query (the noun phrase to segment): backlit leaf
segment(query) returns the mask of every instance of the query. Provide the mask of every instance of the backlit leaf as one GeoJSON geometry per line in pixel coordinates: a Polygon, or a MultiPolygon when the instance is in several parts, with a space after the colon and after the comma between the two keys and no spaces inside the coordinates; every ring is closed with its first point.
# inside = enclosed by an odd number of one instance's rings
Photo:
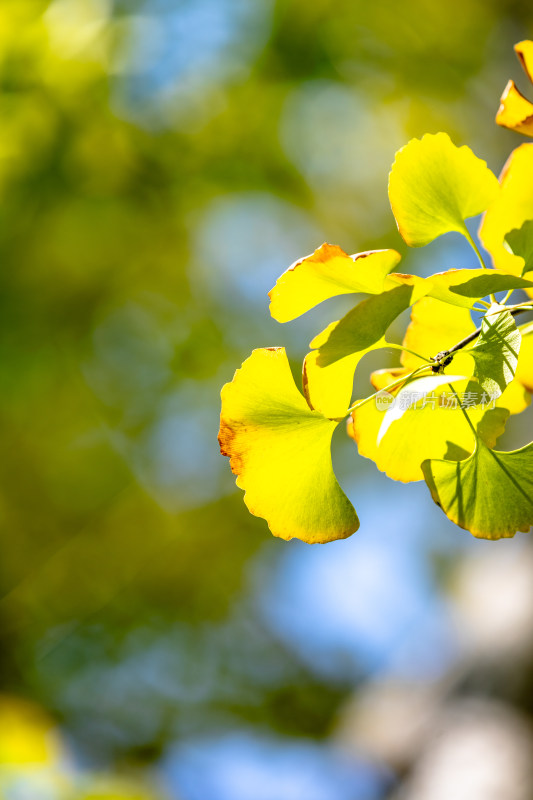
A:
{"type": "Polygon", "coordinates": [[[524,275],[533,269],[533,220],[528,220],[518,229],[512,230],[506,235],[505,240],[514,256],[522,258],[524,262],[522,270],[522,274],[524,275]]]}
{"type": "MultiPolygon", "coordinates": [[[[508,310],[490,311],[483,317],[481,325],[481,332],[471,349],[460,352],[454,357],[451,368],[460,371],[465,363],[472,357],[474,363],[473,376],[480,385],[482,390],[493,398],[499,397],[514,377],[516,371],[521,341],[521,336],[513,317],[508,310]]],[[[493,309],[503,308],[495,305],[493,309]]]]}
{"type": "Polygon", "coordinates": [[[421,140],[413,139],[397,153],[389,178],[389,200],[401,235],[408,245],[418,247],[426,245],[445,232],[456,231],[468,235],[464,220],[479,214],[487,209],[498,193],[497,180],[484,161],[478,159],[468,147],[456,147],[445,132],[432,135],[426,134],[421,140]]]}
{"type": "Polygon", "coordinates": [[[245,491],[245,501],[251,513],[266,519],[273,534],[284,539],[298,538],[309,543],[325,542],[348,537],[360,526],[354,509],[336,480],[332,466],[330,448],[332,435],[337,423],[310,409],[294,383],[284,348],[256,349],[236,373],[232,382],[222,388],[222,407],[219,440],[222,453],[229,456],[232,470],[237,476],[237,485],[245,491]]]}
{"type": "MultiPolygon", "coordinates": [[[[517,88],[514,82],[510,79],[500,99],[500,105],[496,117],[497,124],[529,136],[533,136],[533,105],[517,88]]],[[[524,41],[515,45],[515,50],[524,69],[530,80],[533,81],[533,41],[524,41]]]]}
{"type": "Polygon", "coordinates": [[[435,391],[444,384],[456,383],[463,380],[465,376],[456,375],[432,374],[419,378],[415,378],[403,385],[397,393],[393,402],[384,415],[377,437],[376,443],[378,448],[393,423],[401,419],[408,409],[415,405],[418,409],[427,402],[427,396],[436,397],[435,391]]]}
{"type": "Polygon", "coordinates": [[[370,297],[355,307],[338,322],[327,329],[327,338],[320,334],[312,341],[310,346],[319,350],[318,366],[325,367],[353,353],[365,353],[371,348],[385,345],[384,336],[391,323],[411,305],[414,286],[402,285],[374,297],[370,297]]]}
{"type": "Polygon", "coordinates": [[[521,145],[512,152],[503,169],[499,179],[501,186],[500,193],[484,215],[479,231],[480,238],[484,246],[491,254],[494,266],[502,271],[518,275],[522,274],[524,263],[523,259],[510,253],[504,242],[506,236],[510,231],[521,227],[524,222],[533,218],[533,143],[521,145]]]}
{"type": "Polygon", "coordinates": [[[386,276],[400,262],[400,255],[394,250],[378,250],[349,255],[338,246],[325,243],[312,254],[297,261],[282,274],[269,294],[271,300],[270,311],[273,318],[280,322],[286,322],[296,318],[327,299],[339,295],[353,293],[379,294],[383,289],[386,276]]]}
{"type": "Polygon", "coordinates": [[[513,452],[502,452],[489,449],[479,438],[474,453],[463,461],[429,460],[423,463],[424,476],[434,500],[451,520],[477,537],[489,539],[512,537],[518,531],[527,532],[533,523],[533,443],[513,452]]]}
{"type": "Polygon", "coordinates": [[[303,368],[303,387],[306,398],[310,407],[319,411],[331,419],[344,418],[352,401],[354,376],[357,365],[363,356],[369,350],[347,356],[324,368],[318,366],[319,350],[313,350],[305,356],[303,368]]]}
{"type": "Polygon", "coordinates": [[[510,274],[499,273],[491,269],[453,269],[435,274],[426,279],[433,285],[427,295],[450,304],[470,308],[475,299],[486,297],[494,293],[511,289],[533,289],[533,281],[510,274]]]}
{"type": "Polygon", "coordinates": [[[522,336],[520,354],[516,371],[516,379],[531,393],[533,393],[533,332],[522,336]]]}
{"type": "MultiPolygon", "coordinates": [[[[502,394],[496,401],[496,406],[509,410],[511,415],[522,413],[531,403],[531,395],[528,390],[518,378],[518,366],[517,371],[513,380],[508,385],[502,394]]],[[[524,341],[522,338],[520,353],[519,364],[524,346],[524,341]]]]}
{"type": "MultiPolygon", "coordinates": [[[[404,346],[419,353],[427,358],[435,357],[439,352],[449,349],[475,330],[469,311],[459,307],[453,307],[439,300],[429,297],[424,297],[413,306],[411,313],[411,321],[407,329],[403,342],[404,346]]],[[[404,351],[401,356],[401,362],[406,368],[414,369],[423,363],[420,359],[408,352],[404,351]]]]}
{"type": "MultiPolygon", "coordinates": [[[[452,307],[431,297],[426,297],[417,302],[412,308],[411,321],[407,329],[403,344],[407,347],[428,357],[433,357],[438,353],[452,347],[475,330],[470,314],[466,309],[452,307]]],[[[524,354],[521,350],[515,379],[510,382],[504,392],[495,402],[498,407],[507,408],[511,414],[521,413],[528,405],[530,401],[518,380],[518,371],[524,354]]],[[[469,360],[470,356],[459,353],[454,357],[451,368],[456,372],[473,375],[475,367],[474,362],[469,360]]],[[[409,371],[420,366],[423,362],[411,353],[404,351],[401,356],[402,363],[409,371]]],[[[532,352],[531,373],[533,383],[533,354],[532,352]]]]}
{"type": "MultiPolygon", "coordinates": [[[[473,452],[475,445],[475,437],[464,415],[447,386],[440,392],[435,392],[436,400],[426,398],[426,402],[410,407],[399,420],[393,423],[378,447],[377,436],[389,405],[385,397],[372,400],[355,410],[349,419],[348,432],[357,444],[360,455],[373,460],[379,469],[393,479],[403,482],[419,481],[424,479],[421,465],[424,460],[432,458],[463,458],[473,452]]],[[[467,410],[474,425],[480,426],[483,419],[483,435],[491,447],[503,431],[509,413],[507,409],[499,408],[486,410],[479,406],[467,410]]],[[[467,387],[467,380],[454,384],[454,389],[461,395],[467,387]]]]}
{"type": "Polygon", "coordinates": [[[365,354],[375,349],[386,347],[385,333],[390,325],[399,314],[409,307],[414,293],[419,293],[419,286],[405,283],[376,296],[371,297],[360,303],[339,321],[331,324],[310,342],[310,346],[315,350],[307,356],[304,363],[304,387],[309,404],[331,418],[337,418],[346,415],[353,392],[353,379],[356,367],[365,354]]]}

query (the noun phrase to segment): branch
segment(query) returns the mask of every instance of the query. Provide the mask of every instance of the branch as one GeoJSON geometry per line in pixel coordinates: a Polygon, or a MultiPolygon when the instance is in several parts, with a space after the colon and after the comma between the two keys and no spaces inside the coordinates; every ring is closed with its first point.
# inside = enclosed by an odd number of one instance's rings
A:
{"type": "MultiPolygon", "coordinates": [[[[449,349],[440,352],[434,357],[429,358],[435,363],[431,368],[433,372],[439,372],[441,368],[451,363],[453,354],[462,349],[480,335],[482,329],[480,325],[476,330],[449,349]]],[[[526,306],[523,304],[517,304],[516,306],[510,307],[504,310],[508,310],[513,317],[526,311],[533,311],[532,305],[526,306]]]]}

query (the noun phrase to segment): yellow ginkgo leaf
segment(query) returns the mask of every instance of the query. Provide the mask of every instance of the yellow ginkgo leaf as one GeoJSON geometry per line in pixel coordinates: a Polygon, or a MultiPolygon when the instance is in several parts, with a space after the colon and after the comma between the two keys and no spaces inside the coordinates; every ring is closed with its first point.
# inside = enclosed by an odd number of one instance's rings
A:
{"type": "Polygon", "coordinates": [[[522,342],[516,372],[516,379],[526,388],[528,392],[533,393],[533,332],[522,336],[522,342]]]}
{"type": "Polygon", "coordinates": [[[403,367],[392,367],[373,371],[370,375],[370,381],[372,386],[378,391],[384,390],[391,384],[397,381],[402,377],[406,377],[410,374],[411,370],[403,367]]]}
{"type": "Polygon", "coordinates": [[[313,350],[305,356],[303,368],[303,385],[304,393],[310,407],[319,411],[330,419],[339,419],[345,417],[348,411],[353,393],[354,374],[358,363],[365,353],[358,353],[350,355],[333,363],[325,368],[320,367],[317,362],[320,354],[318,350],[313,350]]]}
{"type": "Polygon", "coordinates": [[[269,294],[270,300],[270,314],[279,322],[287,322],[301,315],[325,300],[338,295],[354,293],[378,294],[382,291],[387,274],[399,263],[401,256],[394,250],[378,250],[349,255],[338,246],[325,243],[312,254],[295,262],[282,274],[269,294]]]}
{"type": "Polygon", "coordinates": [[[284,539],[298,538],[309,543],[321,543],[349,537],[360,525],[353,507],[339,485],[333,472],[330,449],[332,434],[338,423],[311,409],[295,385],[284,348],[256,349],[236,372],[232,382],[222,388],[222,407],[219,440],[222,453],[229,457],[232,470],[237,476],[237,486],[245,491],[245,501],[251,513],[266,519],[273,534],[284,539]]]}
{"type": "MultiPolygon", "coordinates": [[[[510,79],[500,99],[500,105],[496,117],[497,124],[528,136],[533,136],[533,105],[517,88],[514,82],[510,79]]],[[[526,40],[516,44],[514,48],[523,67],[530,80],[533,81],[533,41],[526,40]]]]}
{"type": "MultiPolygon", "coordinates": [[[[436,458],[461,459],[473,452],[476,438],[450,388],[436,391],[407,409],[401,418],[393,423],[378,447],[377,440],[379,432],[396,391],[390,393],[390,398],[380,395],[353,411],[348,423],[348,432],[357,444],[360,455],[373,460],[379,469],[393,479],[403,482],[419,481],[425,479],[421,465],[425,459],[436,458]]],[[[487,409],[479,406],[467,410],[473,425],[479,425],[485,417],[484,434],[489,446],[493,446],[503,431],[509,413],[506,408],[487,409]]],[[[461,394],[468,385],[468,381],[459,381],[454,384],[454,390],[461,394]]]]}
{"type": "MultiPolygon", "coordinates": [[[[451,306],[446,303],[431,297],[423,297],[413,307],[411,313],[411,321],[407,329],[403,342],[404,346],[428,358],[434,357],[440,352],[452,347],[475,330],[469,311],[461,307],[451,306]]],[[[411,353],[404,351],[401,356],[401,361],[404,367],[413,369],[425,363],[411,353]]]]}
{"type": "Polygon", "coordinates": [[[521,275],[524,265],[524,259],[512,254],[504,242],[506,235],[514,229],[520,228],[526,220],[533,219],[533,144],[522,144],[512,152],[503,169],[499,179],[501,187],[499,195],[486,212],[483,218],[479,231],[479,236],[485,248],[492,256],[494,267],[504,272],[521,275]]]}
{"type": "Polygon", "coordinates": [[[406,243],[413,247],[424,246],[442,234],[453,231],[459,232],[471,239],[464,220],[486,210],[497,195],[498,189],[497,180],[484,161],[480,159],[466,146],[456,147],[447,134],[441,132],[434,135],[426,134],[420,140],[414,139],[398,151],[389,178],[389,200],[400,233],[406,243]]]}
{"type": "Polygon", "coordinates": [[[521,352],[515,377],[507,386],[501,396],[496,399],[496,406],[509,410],[511,415],[522,413],[531,403],[531,395],[527,388],[520,380],[518,375],[519,371],[520,361],[524,347],[524,340],[522,340],[521,352]]]}
{"type": "MultiPolygon", "coordinates": [[[[474,332],[475,327],[468,310],[452,306],[431,297],[424,297],[413,306],[411,313],[411,321],[407,329],[403,342],[404,346],[429,358],[444,350],[449,349],[474,332]]],[[[526,362],[527,357],[523,357],[521,350],[515,377],[496,401],[496,406],[509,410],[510,414],[520,414],[530,403],[530,398],[519,380],[520,361],[526,362]]],[[[401,360],[407,372],[420,366],[425,362],[405,350],[401,355],[401,360]]],[[[454,360],[455,364],[453,369],[466,374],[473,373],[473,362],[469,368],[463,363],[471,358],[459,351],[454,360]]],[[[384,386],[375,386],[379,389],[384,386]]]]}

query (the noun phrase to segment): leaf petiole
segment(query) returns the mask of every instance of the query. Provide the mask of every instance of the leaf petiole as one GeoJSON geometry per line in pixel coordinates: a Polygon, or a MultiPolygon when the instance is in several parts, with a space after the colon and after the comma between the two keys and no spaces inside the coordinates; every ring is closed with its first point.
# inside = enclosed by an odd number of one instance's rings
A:
{"type": "Polygon", "coordinates": [[[486,266],[479,250],[473,238],[468,230],[465,225],[464,229],[465,231],[465,237],[475,252],[482,267],[486,270],[486,266]]]}
{"type": "Polygon", "coordinates": [[[392,382],[382,389],[376,391],[367,397],[353,404],[347,411],[346,416],[358,408],[362,406],[374,398],[378,394],[381,392],[387,392],[408,381],[422,371],[428,369],[429,365],[422,365],[422,366],[392,382]]]}
{"type": "Polygon", "coordinates": [[[385,348],[391,348],[407,352],[424,361],[428,363],[428,364],[432,364],[432,361],[426,357],[400,344],[392,343],[387,342],[385,348]]]}

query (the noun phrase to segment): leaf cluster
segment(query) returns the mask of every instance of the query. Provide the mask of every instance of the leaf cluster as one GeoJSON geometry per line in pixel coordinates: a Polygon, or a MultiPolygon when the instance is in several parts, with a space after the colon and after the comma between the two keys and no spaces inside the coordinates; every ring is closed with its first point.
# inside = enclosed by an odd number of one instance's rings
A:
{"type": "MultiPolygon", "coordinates": [[[[389,477],[404,482],[425,480],[435,502],[453,522],[482,538],[497,539],[528,530],[533,523],[533,442],[511,453],[494,449],[510,415],[521,413],[530,404],[533,387],[533,324],[517,324],[519,314],[533,309],[533,145],[525,144],[513,151],[499,178],[467,146],[457,147],[445,132],[413,139],[397,153],[389,177],[389,200],[401,236],[410,247],[421,247],[452,231],[464,236],[479,258],[480,268],[443,270],[425,278],[396,271],[401,257],[393,248],[350,254],[328,242],[286,269],[269,294],[271,316],[281,323],[289,322],[331,297],[354,293],[359,301],[340,320],[334,320],[311,340],[303,365],[302,392],[295,385],[284,348],[256,349],[223,389],[219,439],[222,453],[228,456],[250,512],[266,519],[273,534],[285,539],[296,537],[313,544],[348,537],[359,527],[358,515],[334,476],[330,448],[333,431],[343,420],[361,455],[374,461],[389,477]],[[381,348],[401,350],[401,365],[370,374],[374,393],[364,397],[354,384],[355,369],[367,353],[381,348]],[[465,220],[484,213],[478,236],[492,258],[494,268],[487,268],[465,220]],[[401,346],[388,340],[390,325],[408,308],[412,316],[401,346]],[[509,302],[516,289],[526,293],[526,300],[509,302]],[[472,311],[482,315],[479,327],[473,324],[472,311]]],[[[527,72],[532,60],[533,42],[517,45],[527,72]]],[[[533,134],[523,118],[513,126],[522,133],[533,134]]]]}

